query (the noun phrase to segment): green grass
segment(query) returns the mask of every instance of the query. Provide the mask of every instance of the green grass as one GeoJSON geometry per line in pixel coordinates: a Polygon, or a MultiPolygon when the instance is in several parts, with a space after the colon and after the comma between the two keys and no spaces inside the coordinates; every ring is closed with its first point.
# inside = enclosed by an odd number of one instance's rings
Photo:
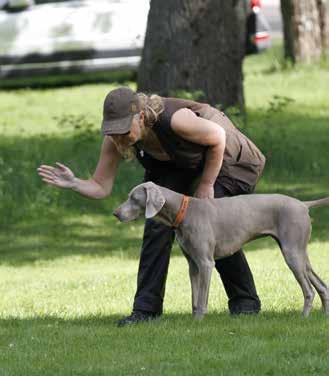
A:
{"type": "MultiPolygon", "coordinates": [[[[173,251],[167,283],[164,315],[160,321],[131,328],[117,329],[116,320],[130,312],[135,291],[143,221],[122,225],[110,213],[126,196],[127,192],[142,179],[142,171],[136,163],[123,162],[112,197],[99,201],[89,200],[69,191],[61,191],[42,184],[35,170],[42,163],[63,162],[70,166],[78,176],[87,178],[92,173],[97,161],[101,140],[99,130],[104,95],[116,85],[103,83],[52,89],[0,91],[0,311],[0,376],[15,375],[317,375],[327,375],[329,371],[329,342],[328,319],[321,315],[319,297],[315,298],[314,309],[309,319],[302,319],[300,314],[303,300],[300,289],[284,262],[276,243],[270,239],[257,240],[246,247],[246,252],[262,302],[263,312],[256,317],[229,318],[225,293],[216,273],[213,273],[209,304],[210,314],[201,322],[193,321],[190,314],[190,292],[187,264],[176,245],[173,251]]],[[[328,69],[326,65],[291,69],[282,65],[281,49],[277,46],[263,55],[248,57],[244,64],[247,122],[242,128],[264,151],[268,159],[265,173],[257,188],[257,192],[281,192],[304,200],[329,195],[329,114],[328,69]]],[[[329,282],[329,208],[312,209],[313,234],[309,249],[311,261],[317,273],[329,282]]]]}

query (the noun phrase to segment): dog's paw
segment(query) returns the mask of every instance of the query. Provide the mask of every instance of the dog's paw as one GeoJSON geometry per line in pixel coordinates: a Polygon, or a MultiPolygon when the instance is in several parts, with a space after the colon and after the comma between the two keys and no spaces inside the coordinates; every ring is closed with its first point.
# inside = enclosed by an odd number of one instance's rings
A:
{"type": "Polygon", "coordinates": [[[193,311],[193,317],[195,320],[199,320],[198,321],[203,319],[205,314],[206,313],[200,312],[195,311],[194,313],[193,311]]]}

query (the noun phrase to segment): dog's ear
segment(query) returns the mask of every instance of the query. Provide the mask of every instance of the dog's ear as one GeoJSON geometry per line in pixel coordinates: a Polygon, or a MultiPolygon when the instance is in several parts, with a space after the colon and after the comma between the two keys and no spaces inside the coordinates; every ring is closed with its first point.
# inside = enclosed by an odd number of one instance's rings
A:
{"type": "Polygon", "coordinates": [[[151,218],[158,214],[159,211],[161,210],[165,203],[165,199],[160,189],[154,184],[147,184],[145,187],[146,191],[147,199],[146,197],[145,217],[147,218],[151,218]]]}

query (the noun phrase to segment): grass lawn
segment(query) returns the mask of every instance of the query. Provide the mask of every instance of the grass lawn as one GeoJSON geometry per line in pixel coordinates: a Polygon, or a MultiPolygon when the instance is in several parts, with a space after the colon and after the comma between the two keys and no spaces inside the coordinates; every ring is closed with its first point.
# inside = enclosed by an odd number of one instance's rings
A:
{"type": "MultiPolygon", "coordinates": [[[[190,291],[187,264],[176,245],[173,251],[167,283],[164,316],[156,322],[129,328],[116,328],[116,321],[131,310],[135,288],[143,221],[122,225],[110,213],[125,198],[128,191],[141,180],[143,170],[134,162],[123,162],[112,197],[99,201],[89,200],[69,191],[61,191],[43,184],[35,172],[40,163],[52,164],[57,161],[65,163],[80,177],[90,177],[96,164],[101,140],[99,129],[104,95],[115,85],[103,83],[52,89],[25,89],[0,92],[0,376],[25,375],[302,375],[329,375],[329,318],[322,315],[318,296],[309,319],[300,316],[303,300],[300,288],[285,264],[276,244],[272,239],[262,239],[247,245],[245,249],[262,303],[262,313],[256,317],[229,318],[225,293],[217,275],[213,273],[209,304],[210,314],[201,322],[194,322],[190,314],[190,291]]],[[[279,192],[307,200],[329,195],[329,71],[327,65],[282,70],[279,46],[263,55],[248,57],[244,64],[247,122],[240,126],[263,150],[268,160],[265,173],[257,188],[258,192],[279,192]]],[[[329,207],[312,209],[313,233],[308,252],[314,268],[324,280],[329,281],[329,207]]]]}

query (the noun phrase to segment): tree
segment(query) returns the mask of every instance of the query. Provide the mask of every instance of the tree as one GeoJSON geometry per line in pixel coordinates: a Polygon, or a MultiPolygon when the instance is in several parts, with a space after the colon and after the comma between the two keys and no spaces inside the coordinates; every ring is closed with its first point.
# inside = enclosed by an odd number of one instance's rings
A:
{"type": "Polygon", "coordinates": [[[246,16],[246,0],[241,0],[151,0],[146,36],[138,78],[138,91],[155,92],[165,96],[172,95],[179,90],[194,91],[201,91],[204,95],[203,99],[214,105],[221,104],[223,108],[233,105],[243,106],[242,63],[244,51],[246,16]]]}
{"type": "Polygon", "coordinates": [[[319,12],[320,24],[321,36],[322,46],[322,50],[325,55],[329,55],[329,0],[317,0],[319,12]]]}
{"type": "Polygon", "coordinates": [[[329,47],[329,0],[281,0],[281,9],[283,18],[285,51],[285,56],[294,62],[304,62],[308,63],[319,60],[322,55],[328,53],[329,47]]]}

